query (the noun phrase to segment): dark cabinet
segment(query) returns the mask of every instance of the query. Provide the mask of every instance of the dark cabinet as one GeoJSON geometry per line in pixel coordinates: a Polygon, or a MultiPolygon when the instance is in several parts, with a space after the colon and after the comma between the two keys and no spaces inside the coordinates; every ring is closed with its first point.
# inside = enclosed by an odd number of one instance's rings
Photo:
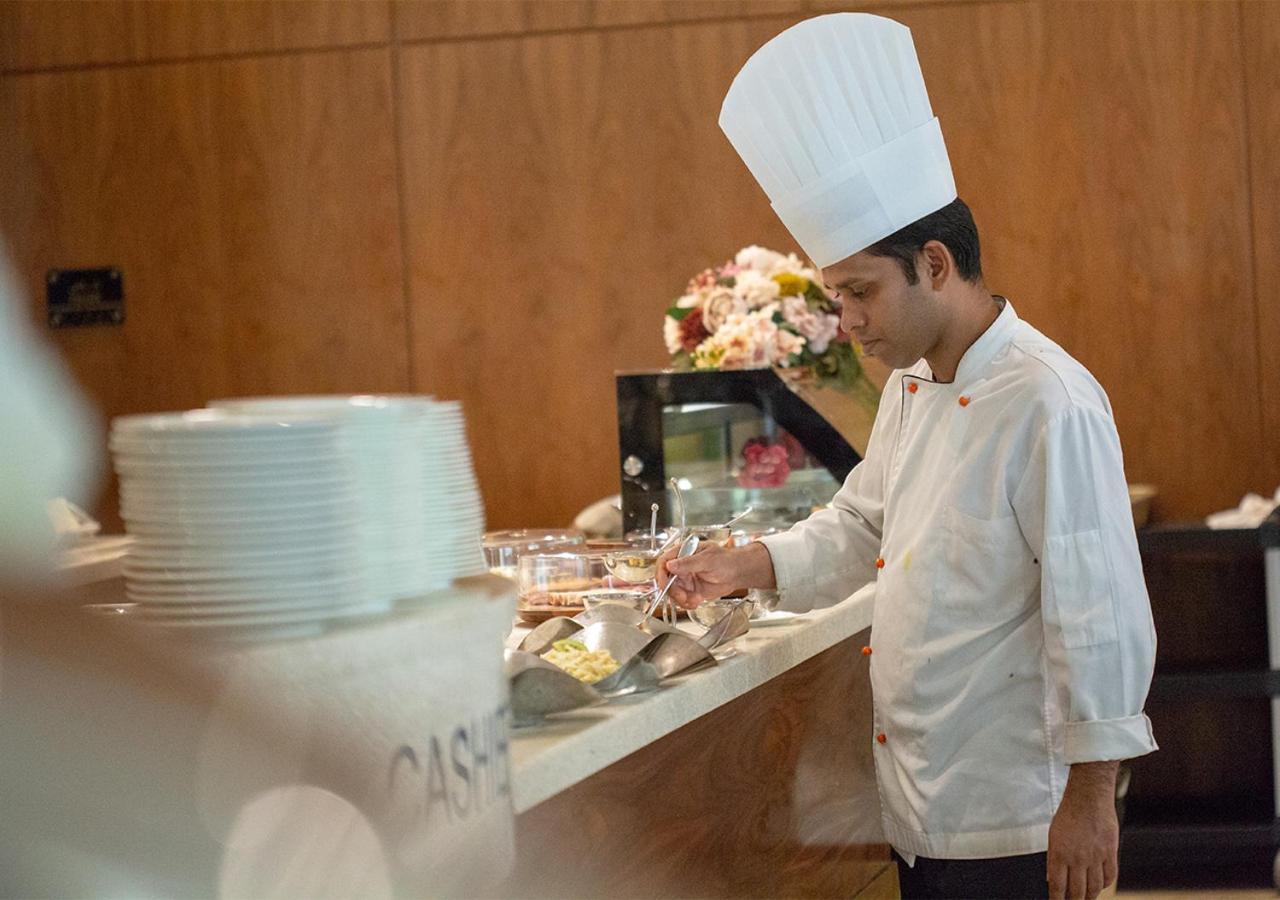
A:
{"type": "Polygon", "coordinates": [[[1161,750],[1133,761],[1121,838],[1120,887],[1271,885],[1280,835],[1277,765],[1280,758],[1280,544],[1280,524],[1275,517],[1256,530],[1215,531],[1198,524],[1153,527],[1138,534],[1158,638],[1157,664],[1147,707],[1161,750]]]}

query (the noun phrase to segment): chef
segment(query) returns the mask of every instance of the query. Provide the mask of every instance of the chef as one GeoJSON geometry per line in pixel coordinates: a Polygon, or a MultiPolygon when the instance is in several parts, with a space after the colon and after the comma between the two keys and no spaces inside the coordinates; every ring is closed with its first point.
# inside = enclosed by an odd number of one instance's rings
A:
{"type": "Polygon", "coordinates": [[[719,124],[842,306],[842,325],[866,352],[893,367],[864,457],[829,506],[789,530],[740,548],[708,547],[687,559],[664,558],[662,580],[677,579],[671,594],[685,607],[742,588],[777,588],[782,608],[797,611],[835,603],[872,580],[877,585],[869,664],[875,705],[872,744],[886,838],[898,858],[903,897],[1094,897],[1116,877],[1118,832],[1113,798],[1118,762],[1157,749],[1143,706],[1153,669],[1155,637],[1127,494],[1121,450],[1107,395],[1085,368],[1017,315],[1011,300],[990,294],[983,280],[978,235],[970,210],[957,195],[939,123],[932,113],[909,30],[888,18],[838,13],[804,21],[774,38],[748,60],[725,97],[719,124]]]}

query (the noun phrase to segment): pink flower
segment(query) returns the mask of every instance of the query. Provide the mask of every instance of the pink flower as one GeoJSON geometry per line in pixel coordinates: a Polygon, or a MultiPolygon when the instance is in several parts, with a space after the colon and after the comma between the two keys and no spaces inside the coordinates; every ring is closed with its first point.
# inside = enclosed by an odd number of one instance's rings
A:
{"type": "Polygon", "coordinates": [[[740,486],[750,488],[779,487],[786,482],[791,470],[788,460],[787,448],[782,445],[769,445],[761,439],[754,439],[744,446],[743,454],[745,461],[737,476],[737,480],[740,486]]]}

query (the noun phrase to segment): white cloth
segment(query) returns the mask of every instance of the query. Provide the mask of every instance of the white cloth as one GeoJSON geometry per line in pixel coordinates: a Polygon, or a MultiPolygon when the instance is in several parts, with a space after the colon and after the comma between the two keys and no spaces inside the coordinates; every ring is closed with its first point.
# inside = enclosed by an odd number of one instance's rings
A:
{"type": "Polygon", "coordinates": [[[1254,493],[1247,493],[1237,508],[1211,514],[1206,519],[1207,526],[1212,529],[1249,529],[1258,528],[1280,504],[1280,488],[1277,489],[1273,497],[1268,499],[1254,493]]]}
{"type": "Polygon", "coordinates": [[[770,200],[777,214],[818,268],[834,264],[952,202],[957,194],[940,124],[933,114],[909,29],[894,20],[864,13],[836,13],[805,20],[780,33],[753,54],[736,76],[723,102],[719,124],[770,200]]]}
{"type": "Polygon", "coordinates": [[[1157,749],[1143,706],[1154,665],[1155,637],[1112,413],[1104,391],[1081,365],[1016,315],[1008,301],[994,323],[963,355],[953,383],[935,383],[926,362],[893,373],[886,386],[866,457],[850,475],[831,506],[782,534],[762,538],[773,560],[784,610],[830,605],[875,578],[871,668],[877,735],[872,739],[887,839],[905,858],[985,858],[1043,851],[1071,763],[1131,758],[1157,749]]]}

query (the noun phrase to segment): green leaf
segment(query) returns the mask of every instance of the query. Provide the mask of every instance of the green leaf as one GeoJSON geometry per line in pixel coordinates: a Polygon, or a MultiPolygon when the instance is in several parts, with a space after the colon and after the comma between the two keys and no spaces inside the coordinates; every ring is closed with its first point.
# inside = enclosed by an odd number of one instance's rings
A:
{"type": "Polygon", "coordinates": [[[696,307],[684,307],[672,306],[666,312],[667,316],[677,321],[681,321],[691,313],[696,307]]]}

